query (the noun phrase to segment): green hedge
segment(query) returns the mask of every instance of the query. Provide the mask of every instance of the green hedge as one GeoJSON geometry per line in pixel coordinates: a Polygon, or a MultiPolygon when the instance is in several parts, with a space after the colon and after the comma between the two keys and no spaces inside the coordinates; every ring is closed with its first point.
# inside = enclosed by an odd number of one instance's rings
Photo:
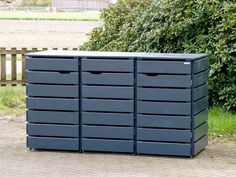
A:
{"type": "Polygon", "coordinates": [[[208,1],[206,0],[197,0],[193,1],[187,0],[147,0],[143,1],[137,0],[118,0],[117,4],[111,6],[102,13],[101,17],[104,22],[104,26],[94,29],[90,36],[90,40],[81,47],[81,50],[119,51],[161,52],[188,53],[208,53],[210,61],[209,84],[210,104],[218,105],[222,105],[227,109],[236,110],[236,0],[229,1],[217,0],[208,1]]]}

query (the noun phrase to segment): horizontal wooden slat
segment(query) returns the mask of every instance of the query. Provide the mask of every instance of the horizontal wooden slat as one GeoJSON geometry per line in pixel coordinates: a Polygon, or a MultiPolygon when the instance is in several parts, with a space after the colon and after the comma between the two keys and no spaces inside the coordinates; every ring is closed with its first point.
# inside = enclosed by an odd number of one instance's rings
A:
{"type": "Polygon", "coordinates": [[[0,50],[0,54],[23,54],[31,52],[35,52],[35,50],[29,49],[28,49],[25,51],[21,49],[14,50],[10,49],[5,49],[7,50],[2,51],[4,50],[0,50]]]}
{"type": "Polygon", "coordinates": [[[78,124],[79,122],[79,112],[66,112],[48,111],[36,111],[28,110],[27,113],[27,121],[33,123],[47,123],[64,124],[78,124]]]}
{"type": "Polygon", "coordinates": [[[194,141],[195,141],[202,137],[202,136],[207,134],[208,130],[208,123],[206,122],[200,126],[199,127],[194,129],[194,141]]]}
{"type": "Polygon", "coordinates": [[[137,126],[140,127],[160,128],[175,128],[190,129],[191,127],[191,120],[190,116],[170,116],[152,115],[139,115],[138,113],[137,120],[137,126]]]}
{"type": "Polygon", "coordinates": [[[123,99],[134,99],[134,91],[133,87],[126,87],[108,86],[82,86],[82,97],[87,98],[106,98],[123,99]]]}
{"type": "Polygon", "coordinates": [[[95,139],[89,139],[83,138],[82,141],[82,150],[87,151],[93,151],[110,152],[120,152],[133,153],[134,151],[134,141],[130,140],[113,140],[95,139]]]}
{"type": "Polygon", "coordinates": [[[82,111],[99,111],[116,112],[133,112],[133,101],[131,100],[111,100],[93,99],[83,99],[82,102],[82,111]]]}
{"type": "Polygon", "coordinates": [[[194,114],[197,114],[202,111],[206,109],[208,109],[208,97],[205,97],[201,99],[193,103],[195,104],[193,105],[194,107],[194,114]]]}
{"type": "Polygon", "coordinates": [[[82,71],[99,71],[116,72],[133,72],[134,70],[133,63],[135,62],[132,60],[128,60],[122,59],[124,60],[110,59],[82,59],[82,71]]]}
{"type": "Polygon", "coordinates": [[[140,73],[158,73],[175,74],[190,74],[191,72],[191,62],[177,61],[138,61],[137,66],[137,72],[140,73]]]}
{"type": "Polygon", "coordinates": [[[208,71],[205,71],[198,74],[195,74],[193,80],[194,78],[193,85],[195,87],[196,87],[203,84],[208,82],[208,71]]]}
{"type": "Polygon", "coordinates": [[[31,84],[27,84],[27,95],[30,96],[35,96],[52,97],[78,97],[79,95],[79,87],[77,86],[53,85],[45,85],[31,84]]]}
{"type": "Polygon", "coordinates": [[[48,98],[38,98],[28,97],[27,100],[27,107],[28,109],[43,110],[53,110],[70,111],[78,111],[79,109],[79,100],[77,99],[70,99],[48,98]]]}
{"type": "Polygon", "coordinates": [[[171,89],[153,88],[138,88],[137,90],[137,94],[138,100],[150,100],[167,101],[191,101],[191,90],[189,89],[171,89]]]}
{"type": "Polygon", "coordinates": [[[194,61],[194,71],[192,72],[196,73],[206,70],[209,68],[209,62],[208,58],[204,58],[199,60],[194,61]]]}
{"type": "Polygon", "coordinates": [[[132,114],[113,113],[107,113],[89,112],[83,112],[82,115],[82,124],[99,125],[108,125],[129,126],[133,126],[134,122],[134,115],[132,114]]]}
{"type": "Polygon", "coordinates": [[[5,81],[0,80],[0,84],[4,84],[2,85],[7,84],[14,84],[12,85],[19,84],[25,84],[25,81],[23,80],[15,80],[13,81],[9,80],[5,80],[5,81]]]}
{"type": "Polygon", "coordinates": [[[27,126],[27,134],[31,136],[44,136],[51,137],[49,136],[58,137],[77,137],[79,136],[78,129],[79,129],[78,125],[62,125],[44,124],[38,124],[28,123],[27,126]]]}
{"type": "Polygon", "coordinates": [[[78,71],[79,66],[78,63],[78,59],[66,59],[48,58],[27,58],[27,69],[30,70],[34,70],[51,71],[78,71]]]}
{"type": "MultiPolygon", "coordinates": [[[[190,129],[191,127],[191,117],[189,116],[173,116],[155,115],[144,115],[138,114],[137,119],[137,126],[140,127],[159,128],[166,128],[185,129],[190,129]]],[[[207,121],[208,115],[207,116],[208,112],[209,111],[205,110],[200,113],[194,116],[193,115],[194,125],[195,128],[207,121]]]]}
{"type": "Polygon", "coordinates": [[[183,156],[191,156],[191,146],[190,144],[172,143],[153,142],[146,142],[138,141],[137,144],[137,153],[140,154],[145,154],[162,155],[166,155],[183,156]]]}
{"type": "Polygon", "coordinates": [[[137,106],[137,112],[139,113],[154,114],[179,115],[190,115],[191,111],[191,105],[190,103],[186,103],[178,102],[180,103],[168,102],[154,102],[142,101],[138,101],[137,106]]]}
{"type": "Polygon", "coordinates": [[[78,84],[78,79],[79,75],[78,72],[74,72],[66,74],[61,73],[57,72],[46,72],[32,71],[28,71],[27,74],[27,82],[30,83],[34,83],[51,84],[78,84]]]}
{"type": "Polygon", "coordinates": [[[208,84],[205,84],[196,88],[194,88],[193,95],[193,100],[195,101],[199,99],[208,95],[208,84]]]}
{"type": "Polygon", "coordinates": [[[190,130],[183,130],[165,129],[160,129],[142,128],[138,128],[137,131],[137,138],[138,140],[149,141],[157,141],[174,142],[186,142],[190,143],[192,135],[190,130]]]}
{"type": "Polygon", "coordinates": [[[101,85],[132,85],[134,84],[133,79],[134,81],[133,75],[134,77],[133,73],[102,73],[96,74],[98,73],[83,72],[82,75],[82,84],[86,84],[101,85]]]}
{"type": "Polygon", "coordinates": [[[208,135],[205,135],[205,136],[201,138],[197,141],[194,143],[194,155],[195,155],[205,148],[208,144],[208,135]]]}
{"type": "Polygon", "coordinates": [[[195,128],[203,123],[207,121],[208,117],[208,111],[206,108],[205,110],[201,112],[194,116],[194,128],[195,128]]]}
{"type": "Polygon", "coordinates": [[[132,139],[134,138],[133,131],[134,133],[134,129],[131,127],[124,127],[106,126],[95,126],[83,125],[82,128],[82,136],[85,138],[102,138],[119,139],[132,139]]]}
{"type": "MultiPolygon", "coordinates": [[[[15,48],[5,48],[5,50],[0,50],[0,54],[22,54],[34,52],[39,51],[44,51],[50,49],[49,48],[17,48],[16,50],[12,50],[15,48]],[[25,51],[21,49],[26,49],[25,51]]],[[[54,50],[58,50],[60,48],[53,48],[53,49],[54,50]]],[[[72,50],[72,48],[65,48],[68,50],[72,50]]],[[[78,48],[73,48],[73,50],[78,50],[78,48]]],[[[51,49],[50,47],[51,51],[52,49],[52,47],[51,49]]]]}
{"type": "Polygon", "coordinates": [[[189,75],[154,75],[138,74],[137,77],[137,85],[140,86],[160,87],[182,87],[190,87],[191,85],[191,76],[189,75]]]}
{"type": "Polygon", "coordinates": [[[38,137],[28,136],[27,139],[27,146],[28,148],[39,149],[44,149],[61,150],[73,150],[78,151],[79,149],[79,142],[78,138],[61,138],[43,137],[38,137]]]}

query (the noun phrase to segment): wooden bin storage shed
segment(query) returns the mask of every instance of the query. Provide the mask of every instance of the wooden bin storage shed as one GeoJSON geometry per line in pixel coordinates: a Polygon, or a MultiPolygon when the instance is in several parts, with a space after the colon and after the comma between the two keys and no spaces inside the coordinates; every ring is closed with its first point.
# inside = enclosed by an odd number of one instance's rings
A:
{"type": "Polygon", "coordinates": [[[37,149],[71,150],[78,151],[119,152],[141,154],[172,155],[177,156],[194,156],[207,145],[207,133],[208,127],[207,123],[208,111],[208,59],[206,54],[170,54],[148,53],[101,52],[69,51],[45,51],[27,54],[27,147],[37,149]]]}

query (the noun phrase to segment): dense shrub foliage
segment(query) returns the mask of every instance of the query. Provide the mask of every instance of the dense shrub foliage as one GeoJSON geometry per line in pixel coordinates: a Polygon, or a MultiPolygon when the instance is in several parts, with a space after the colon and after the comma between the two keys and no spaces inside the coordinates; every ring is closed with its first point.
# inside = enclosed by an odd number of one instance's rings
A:
{"type": "Polygon", "coordinates": [[[104,26],[95,29],[90,35],[90,40],[80,48],[83,50],[117,51],[164,52],[199,53],[208,53],[211,65],[209,74],[210,104],[221,105],[228,109],[236,110],[236,0],[197,0],[193,1],[187,0],[133,0],[119,0],[116,4],[111,6],[103,12],[101,16],[104,21],[104,26]]]}

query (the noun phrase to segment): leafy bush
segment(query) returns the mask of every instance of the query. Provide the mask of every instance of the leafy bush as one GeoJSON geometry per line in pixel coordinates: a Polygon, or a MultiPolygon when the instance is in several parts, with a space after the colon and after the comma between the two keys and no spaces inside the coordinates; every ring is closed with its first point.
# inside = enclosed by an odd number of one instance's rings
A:
{"type": "Polygon", "coordinates": [[[103,12],[101,17],[104,21],[104,26],[94,29],[90,36],[90,40],[81,47],[81,50],[118,51],[143,52],[200,53],[208,53],[211,65],[209,75],[210,103],[216,105],[223,105],[226,109],[236,110],[236,0],[216,0],[212,1],[200,0],[193,1],[181,0],[147,0],[143,1],[139,0],[119,0],[116,4],[112,5],[103,12]]]}

